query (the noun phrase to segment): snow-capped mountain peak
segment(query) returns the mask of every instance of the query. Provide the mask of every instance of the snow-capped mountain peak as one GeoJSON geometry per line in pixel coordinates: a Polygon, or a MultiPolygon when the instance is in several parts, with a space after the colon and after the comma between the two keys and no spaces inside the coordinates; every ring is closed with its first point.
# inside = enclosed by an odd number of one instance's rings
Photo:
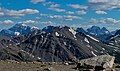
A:
{"type": "Polygon", "coordinates": [[[34,26],[30,29],[40,29],[38,27],[34,26]]]}

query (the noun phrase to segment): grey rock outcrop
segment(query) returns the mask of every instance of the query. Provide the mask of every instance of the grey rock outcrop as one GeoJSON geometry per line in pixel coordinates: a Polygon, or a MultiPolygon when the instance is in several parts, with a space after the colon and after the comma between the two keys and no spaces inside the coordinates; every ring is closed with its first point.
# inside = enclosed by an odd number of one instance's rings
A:
{"type": "Polygon", "coordinates": [[[102,55],[100,56],[94,57],[92,58],[84,59],[80,61],[79,62],[77,66],[77,68],[81,70],[81,69],[86,70],[90,70],[90,69],[94,71],[98,70],[96,71],[106,70],[104,71],[108,70],[111,71],[113,67],[114,63],[115,57],[108,55],[102,55]]]}

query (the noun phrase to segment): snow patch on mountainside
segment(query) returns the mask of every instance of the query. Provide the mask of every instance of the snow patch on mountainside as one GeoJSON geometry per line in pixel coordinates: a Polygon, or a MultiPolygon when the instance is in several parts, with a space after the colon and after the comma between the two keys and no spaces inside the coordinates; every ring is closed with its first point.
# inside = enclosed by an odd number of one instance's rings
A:
{"type": "Polygon", "coordinates": [[[15,32],[15,35],[19,36],[21,34],[19,32],[15,32]]]}
{"type": "Polygon", "coordinates": [[[92,50],[91,53],[95,56],[97,56],[92,50]]]}
{"type": "Polygon", "coordinates": [[[118,35],[116,35],[112,37],[109,39],[114,39],[120,36],[118,35]]]}
{"type": "Polygon", "coordinates": [[[100,41],[98,40],[93,37],[89,35],[87,35],[88,37],[98,42],[100,41]]]}
{"type": "Polygon", "coordinates": [[[26,24],[22,24],[22,26],[28,26],[26,24]]]}
{"type": "Polygon", "coordinates": [[[105,50],[105,48],[102,48],[102,50],[105,50]]]}
{"type": "Polygon", "coordinates": [[[90,43],[88,39],[86,38],[83,40],[86,41],[88,43],[90,43]]]}
{"type": "Polygon", "coordinates": [[[34,26],[30,29],[40,29],[38,27],[34,26]]]}
{"type": "Polygon", "coordinates": [[[76,31],[74,29],[70,28],[69,30],[74,36],[75,39],[76,37],[75,34],[76,36],[76,31]]]}
{"type": "Polygon", "coordinates": [[[57,32],[54,33],[56,34],[54,35],[59,36],[59,33],[57,32]]]}
{"type": "Polygon", "coordinates": [[[64,44],[65,45],[67,45],[65,41],[64,44]]]}
{"type": "Polygon", "coordinates": [[[106,34],[110,32],[109,31],[105,31],[106,34]]]}
{"type": "Polygon", "coordinates": [[[42,58],[38,57],[36,57],[40,60],[42,58]]]}

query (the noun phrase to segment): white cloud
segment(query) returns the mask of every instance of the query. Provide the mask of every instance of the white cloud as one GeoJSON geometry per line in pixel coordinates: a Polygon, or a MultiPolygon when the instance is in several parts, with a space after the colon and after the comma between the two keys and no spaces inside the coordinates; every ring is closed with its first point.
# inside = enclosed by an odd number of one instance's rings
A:
{"type": "Polygon", "coordinates": [[[45,17],[52,19],[56,20],[54,19],[65,20],[69,20],[78,19],[82,19],[82,17],[71,14],[67,15],[56,15],[44,14],[40,14],[40,16],[45,17]]]}
{"type": "Polygon", "coordinates": [[[92,8],[98,10],[109,10],[116,9],[120,9],[120,0],[89,0],[89,4],[90,3],[92,8]]]}
{"type": "Polygon", "coordinates": [[[43,22],[40,22],[45,25],[50,25],[54,23],[51,21],[47,21],[43,22]]]}
{"type": "Polygon", "coordinates": [[[35,9],[28,9],[16,10],[12,10],[4,9],[0,9],[0,16],[4,16],[17,17],[24,16],[28,14],[34,14],[39,13],[39,11],[35,9]]]}
{"type": "Polygon", "coordinates": [[[0,16],[3,16],[4,14],[4,13],[1,8],[0,6],[0,16]]]}
{"type": "Polygon", "coordinates": [[[52,10],[58,12],[65,12],[66,10],[65,9],[55,8],[49,8],[47,9],[52,10]]]}
{"type": "Polygon", "coordinates": [[[99,11],[101,10],[94,12],[97,14],[107,14],[107,12],[103,11],[99,11]]]}
{"type": "Polygon", "coordinates": [[[81,17],[77,16],[68,15],[63,17],[67,20],[79,19],[83,19],[81,17]]]}
{"type": "Polygon", "coordinates": [[[120,20],[117,20],[113,18],[108,18],[103,21],[105,21],[109,23],[115,24],[120,23],[120,20]]]}
{"type": "Polygon", "coordinates": [[[46,14],[40,13],[40,16],[48,16],[48,14],[46,14]]]}
{"type": "Polygon", "coordinates": [[[4,16],[4,12],[0,12],[0,16],[4,16]]]}
{"type": "Polygon", "coordinates": [[[75,12],[79,15],[85,15],[87,12],[83,10],[79,11],[77,11],[75,12]]]}
{"type": "Polygon", "coordinates": [[[52,15],[48,17],[54,19],[58,19],[71,20],[76,19],[80,19],[82,18],[78,16],[68,15],[52,15]]]}
{"type": "Polygon", "coordinates": [[[37,22],[33,20],[27,20],[22,22],[25,24],[35,24],[37,22]]]}
{"type": "Polygon", "coordinates": [[[109,1],[110,0],[87,0],[91,3],[105,3],[109,1]]]}
{"type": "Polygon", "coordinates": [[[53,2],[49,2],[51,3],[47,5],[50,7],[48,9],[53,11],[60,12],[65,12],[67,10],[60,8],[60,4],[57,4],[53,2]]]}
{"type": "Polygon", "coordinates": [[[49,16],[50,18],[55,19],[63,19],[63,16],[59,15],[54,15],[52,16],[53,15],[49,16]]]}
{"type": "Polygon", "coordinates": [[[39,13],[39,11],[38,10],[28,9],[24,9],[22,10],[17,10],[19,11],[15,10],[8,10],[6,11],[6,15],[11,16],[23,16],[27,14],[32,14],[39,13]]]}
{"type": "Polygon", "coordinates": [[[90,23],[95,24],[120,24],[120,20],[117,20],[113,18],[109,18],[99,19],[93,19],[93,17],[90,21],[90,23]]]}
{"type": "Polygon", "coordinates": [[[31,0],[31,2],[35,4],[45,2],[47,0],[31,0]]]}
{"type": "Polygon", "coordinates": [[[52,4],[51,3],[50,8],[54,8],[59,7],[61,6],[58,4],[52,4]]]}
{"type": "Polygon", "coordinates": [[[87,10],[88,6],[85,6],[77,4],[69,4],[71,5],[67,5],[75,9],[78,9],[87,10]]]}
{"type": "Polygon", "coordinates": [[[73,14],[75,13],[71,11],[67,11],[66,14],[73,14]]]}
{"type": "Polygon", "coordinates": [[[0,21],[0,24],[13,24],[15,23],[11,20],[3,20],[5,21],[0,21]]]}
{"type": "Polygon", "coordinates": [[[48,6],[53,4],[57,4],[54,2],[49,1],[47,2],[42,3],[44,7],[45,6],[48,6]]]}

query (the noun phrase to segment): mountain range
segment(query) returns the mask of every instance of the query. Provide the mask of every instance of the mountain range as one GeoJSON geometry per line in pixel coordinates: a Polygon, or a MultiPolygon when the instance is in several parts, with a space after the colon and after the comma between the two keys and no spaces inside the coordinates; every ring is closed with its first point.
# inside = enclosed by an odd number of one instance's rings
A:
{"type": "Polygon", "coordinates": [[[80,60],[81,59],[102,55],[106,54],[111,55],[116,57],[116,61],[120,63],[120,41],[120,30],[117,30],[113,32],[111,32],[104,27],[102,28],[96,26],[92,26],[92,27],[85,30],[82,28],[75,28],[66,26],[62,27],[58,26],[48,26],[42,29],[40,29],[36,27],[30,27],[24,24],[16,24],[16,25],[8,29],[3,29],[0,33],[0,59],[2,60],[11,59],[9,60],[26,61],[40,61],[49,62],[53,61],[54,62],[73,61],[75,62],[80,60]]]}

